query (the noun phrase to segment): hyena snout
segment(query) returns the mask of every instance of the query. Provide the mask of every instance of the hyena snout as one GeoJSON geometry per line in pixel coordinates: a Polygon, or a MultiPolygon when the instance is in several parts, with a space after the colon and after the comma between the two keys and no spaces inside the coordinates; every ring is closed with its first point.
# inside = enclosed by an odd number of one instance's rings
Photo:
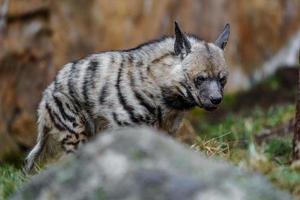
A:
{"type": "Polygon", "coordinates": [[[206,81],[200,86],[200,90],[199,95],[203,108],[210,111],[216,109],[218,105],[222,102],[223,96],[222,88],[221,88],[219,83],[217,82],[213,80],[214,81],[206,81]]]}
{"type": "Polygon", "coordinates": [[[223,99],[221,94],[217,94],[215,95],[210,95],[209,98],[212,104],[217,105],[221,103],[222,99],[223,99]]]}
{"type": "Polygon", "coordinates": [[[222,97],[221,93],[215,92],[216,93],[211,94],[213,93],[207,94],[209,95],[202,96],[202,100],[201,100],[203,108],[208,111],[212,111],[216,109],[217,109],[218,105],[222,102],[223,96],[222,97]]]}

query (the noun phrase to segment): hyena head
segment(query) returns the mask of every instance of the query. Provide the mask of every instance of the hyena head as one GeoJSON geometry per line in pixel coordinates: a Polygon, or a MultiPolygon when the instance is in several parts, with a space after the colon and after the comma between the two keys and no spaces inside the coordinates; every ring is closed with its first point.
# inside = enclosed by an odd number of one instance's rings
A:
{"type": "Polygon", "coordinates": [[[181,103],[174,101],[175,106],[178,106],[184,109],[193,107],[195,105],[210,111],[216,109],[218,104],[220,104],[223,98],[223,92],[226,82],[228,74],[227,67],[224,57],[224,53],[223,51],[228,41],[230,30],[230,26],[227,24],[222,32],[218,37],[214,43],[207,43],[193,37],[187,36],[181,31],[177,23],[175,21],[175,39],[174,48],[175,54],[181,59],[179,59],[182,76],[180,81],[176,84],[176,89],[181,99],[181,103]]]}

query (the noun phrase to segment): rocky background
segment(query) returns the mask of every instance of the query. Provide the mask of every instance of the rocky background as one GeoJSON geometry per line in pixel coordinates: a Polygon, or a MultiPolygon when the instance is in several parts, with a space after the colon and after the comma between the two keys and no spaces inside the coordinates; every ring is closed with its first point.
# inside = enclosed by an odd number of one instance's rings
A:
{"type": "Polygon", "coordinates": [[[35,121],[36,117],[36,109],[43,90],[62,66],[64,64],[93,52],[134,47],[140,43],[163,35],[173,33],[173,23],[176,19],[186,32],[191,32],[206,40],[213,41],[226,22],[231,22],[232,32],[226,53],[232,76],[229,82],[228,90],[235,90],[248,84],[252,74],[258,70],[288,43],[300,29],[300,0],[221,0],[217,1],[205,0],[105,0],[10,0],[5,24],[0,34],[0,160],[4,158],[11,152],[27,149],[33,145],[36,133],[35,121]]]}

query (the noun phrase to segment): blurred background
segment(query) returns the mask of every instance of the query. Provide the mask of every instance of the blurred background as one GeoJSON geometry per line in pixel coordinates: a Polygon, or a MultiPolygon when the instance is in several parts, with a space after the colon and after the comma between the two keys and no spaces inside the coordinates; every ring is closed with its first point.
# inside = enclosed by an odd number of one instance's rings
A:
{"type": "MultiPolygon", "coordinates": [[[[147,41],[165,35],[173,35],[173,24],[176,19],[185,32],[192,33],[208,41],[214,41],[227,22],[232,25],[230,39],[225,51],[228,64],[230,68],[230,78],[226,90],[229,95],[226,99],[223,108],[213,114],[203,113],[199,110],[194,111],[189,118],[198,133],[213,129],[196,128],[202,124],[198,121],[204,115],[209,120],[219,119],[227,112],[237,110],[242,106],[246,106],[251,109],[258,101],[264,107],[277,102],[293,102],[295,98],[295,90],[297,75],[295,68],[297,61],[297,53],[300,46],[300,0],[294,0],[155,0],[17,0],[0,0],[1,12],[5,17],[1,20],[0,27],[0,161],[9,160],[17,153],[26,151],[34,144],[36,133],[36,109],[43,91],[52,80],[57,72],[64,64],[95,52],[116,49],[130,48],[147,41]],[[266,88],[264,80],[269,80],[266,88]],[[269,78],[275,74],[277,78],[269,78]]],[[[226,119],[236,119],[225,115],[226,119]]]]}

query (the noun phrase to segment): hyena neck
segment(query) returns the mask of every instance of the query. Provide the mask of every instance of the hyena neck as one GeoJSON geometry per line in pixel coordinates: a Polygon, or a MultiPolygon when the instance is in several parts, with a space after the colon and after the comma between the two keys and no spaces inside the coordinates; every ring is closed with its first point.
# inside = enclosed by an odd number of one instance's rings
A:
{"type": "Polygon", "coordinates": [[[140,55],[144,62],[147,62],[146,69],[145,69],[147,73],[149,78],[152,79],[152,84],[151,88],[156,88],[155,93],[159,92],[160,100],[164,103],[166,107],[172,110],[183,111],[188,110],[192,108],[196,105],[192,97],[183,96],[176,90],[176,86],[181,83],[185,79],[183,70],[181,64],[181,60],[180,56],[175,55],[174,49],[174,45],[175,39],[170,37],[152,43],[141,46],[137,51],[139,55],[140,55]]]}
{"type": "Polygon", "coordinates": [[[148,77],[152,78],[158,86],[165,86],[170,84],[172,85],[171,81],[176,81],[183,77],[181,71],[182,71],[180,63],[180,57],[175,55],[174,49],[174,45],[175,39],[172,37],[166,37],[159,40],[142,45],[136,49],[136,52],[146,65],[145,65],[148,77]]]}

